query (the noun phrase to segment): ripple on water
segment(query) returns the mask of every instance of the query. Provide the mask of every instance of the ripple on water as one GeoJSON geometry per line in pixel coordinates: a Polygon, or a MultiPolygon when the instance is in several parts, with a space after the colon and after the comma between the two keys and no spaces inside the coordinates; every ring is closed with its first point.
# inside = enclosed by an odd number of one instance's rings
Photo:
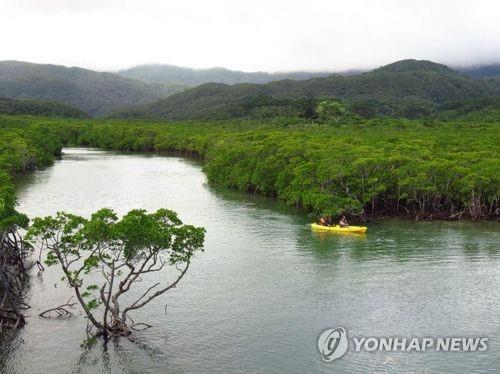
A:
{"type": "Polygon", "coordinates": [[[67,321],[46,321],[36,317],[38,310],[66,301],[70,294],[66,287],[54,287],[61,275],[56,269],[50,269],[40,278],[32,277],[27,298],[32,307],[28,325],[12,338],[1,341],[0,362],[11,373],[38,372],[41,367],[54,374],[70,371],[84,373],[243,372],[402,372],[415,371],[482,372],[488,369],[499,370],[500,295],[499,249],[500,235],[498,224],[447,223],[443,222],[421,223],[393,220],[370,223],[368,233],[359,237],[311,232],[308,215],[273,200],[210,187],[198,164],[178,158],[136,155],[123,155],[87,149],[66,149],[64,158],[53,166],[25,177],[18,183],[19,209],[32,216],[51,214],[63,209],[86,215],[105,205],[123,213],[132,208],[156,209],[164,206],[176,210],[184,221],[207,228],[206,251],[198,254],[187,277],[171,294],[136,314],[136,319],[153,324],[154,328],[138,334],[135,344],[123,339],[106,346],[98,345],[88,351],[80,348],[85,322],[81,316],[67,321]],[[426,354],[349,353],[334,364],[322,364],[316,346],[317,335],[329,326],[345,326],[351,336],[431,336],[482,335],[491,337],[491,348],[484,354],[426,354]]]}

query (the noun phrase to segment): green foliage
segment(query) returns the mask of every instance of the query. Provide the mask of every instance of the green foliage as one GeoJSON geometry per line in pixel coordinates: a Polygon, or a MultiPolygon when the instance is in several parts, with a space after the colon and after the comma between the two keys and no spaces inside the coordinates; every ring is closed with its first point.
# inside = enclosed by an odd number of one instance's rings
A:
{"type": "MultiPolygon", "coordinates": [[[[394,215],[460,217],[499,217],[498,198],[500,194],[499,131],[498,120],[500,113],[492,114],[483,122],[483,111],[469,111],[467,116],[448,122],[435,118],[414,121],[390,119],[368,120],[352,120],[351,124],[314,125],[286,120],[271,123],[249,122],[196,123],[172,124],[147,122],[99,121],[55,121],[46,127],[58,136],[62,142],[75,145],[88,145],[112,150],[175,153],[200,156],[204,162],[204,169],[210,182],[234,188],[278,197],[294,205],[300,205],[318,214],[368,216],[380,214],[394,215]]],[[[35,127],[41,121],[30,120],[35,127]]]]}
{"type": "Polygon", "coordinates": [[[26,227],[28,223],[28,218],[23,214],[18,213],[15,209],[16,201],[14,187],[11,180],[11,175],[14,173],[32,170],[39,166],[43,166],[48,164],[52,161],[54,156],[59,155],[62,147],[55,134],[51,130],[31,122],[31,119],[24,120],[14,117],[0,117],[0,234],[7,230],[19,227],[26,227]]]}
{"type": "Polygon", "coordinates": [[[129,122],[112,120],[88,121],[54,120],[46,125],[44,120],[11,118],[10,122],[19,129],[45,127],[45,131],[66,144],[93,146],[111,150],[174,153],[200,156],[204,162],[204,169],[210,182],[234,188],[278,197],[294,205],[300,205],[319,214],[369,216],[381,214],[394,215],[460,217],[499,217],[498,199],[500,195],[499,130],[500,111],[492,103],[470,111],[447,122],[438,117],[415,120],[380,119],[374,120],[352,119],[348,126],[341,122],[333,125],[305,124],[299,121],[283,120],[268,122],[179,123],[129,122]]]}
{"type": "Polygon", "coordinates": [[[347,110],[341,102],[332,100],[322,100],[317,104],[316,108],[316,112],[319,119],[324,122],[333,122],[338,123],[342,117],[346,114],[347,110]]]}
{"type": "Polygon", "coordinates": [[[481,98],[483,99],[461,100],[456,100],[444,103],[440,106],[438,111],[435,116],[437,119],[444,120],[465,120],[487,122],[496,122],[500,116],[500,98],[481,98]]]}
{"type": "Polygon", "coordinates": [[[120,219],[112,209],[101,209],[91,215],[90,219],[64,212],[59,212],[54,216],[35,218],[25,236],[25,241],[33,247],[37,246],[46,253],[46,265],[51,266],[59,264],[70,287],[74,289],[77,298],[89,319],[101,334],[124,334],[129,333],[127,325],[129,311],[138,309],[175,286],[185,274],[195,253],[203,249],[205,229],[189,225],[184,225],[175,212],[165,209],[150,213],[139,209],[130,211],[120,219]],[[152,273],[159,274],[154,280],[158,282],[145,291],[139,299],[124,308],[119,307],[120,297],[152,273]],[[178,272],[177,277],[172,283],[165,282],[163,272],[172,267],[178,272]],[[110,322],[107,317],[109,312],[113,316],[110,322]],[[102,321],[94,313],[101,313],[102,321]]]}
{"type": "Polygon", "coordinates": [[[23,214],[18,213],[15,209],[16,200],[15,197],[15,192],[9,176],[5,171],[0,170],[0,234],[1,234],[9,229],[20,227],[26,228],[28,223],[28,218],[23,214]]]}
{"type": "MultiPolygon", "coordinates": [[[[115,269],[124,264],[133,264],[141,262],[144,258],[154,256],[163,256],[170,266],[189,261],[196,250],[203,247],[205,229],[188,225],[184,225],[175,212],[165,209],[161,209],[153,213],[148,213],[144,210],[139,209],[130,211],[120,219],[113,210],[105,208],[93,213],[90,219],[64,212],[59,212],[54,216],[34,219],[25,237],[26,242],[36,244],[39,239],[47,250],[46,264],[50,266],[57,264],[62,260],[71,264],[74,259],[81,260],[77,265],[78,270],[72,271],[69,266],[65,272],[68,282],[72,287],[83,282],[82,276],[100,268],[103,263],[114,263],[115,269]]],[[[87,293],[98,289],[96,284],[88,284],[86,288],[87,293]]]]}

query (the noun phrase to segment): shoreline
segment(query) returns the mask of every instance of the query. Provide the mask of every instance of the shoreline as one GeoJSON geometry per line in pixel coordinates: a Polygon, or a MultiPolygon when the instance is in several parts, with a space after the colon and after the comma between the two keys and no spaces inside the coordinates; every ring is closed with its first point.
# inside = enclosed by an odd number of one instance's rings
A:
{"type": "MultiPolygon", "coordinates": [[[[289,207],[294,207],[302,210],[308,215],[314,214],[314,212],[299,204],[288,204],[285,200],[278,197],[276,193],[272,194],[263,194],[258,191],[248,190],[243,190],[238,188],[225,186],[222,184],[211,182],[204,170],[205,160],[199,152],[193,151],[172,150],[170,151],[157,151],[153,150],[145,151],[129,151],[109,149],[93,146],[71,145],[64,145],[58,160],[64,156],[64,148],[70,148],[93,149],[99,151],[113,152],[119,154],[131,154],[154,155],[162,157],[178,157],[198,162],[201,164],[202,171],[207,178],[208,183],[214,186],[225,188],[231,191],[236,191],[248,195],[258,196],[268,198],[285,203],[289,207]]],[[[476,222],[500,222],[500,217],[481,217],[477,219],[473,219],[468,215],[463,212],[458,216],[455,212],[454,217],[450,217],[448,211],[426,212],[425,211],[418,214],[392,214],[376,213],[365,216],[363,220],[356,219],[356,216],[350,216],[349,221],[354,223],[361,224],[377,221],[395,219],[418,222],[429,222],[436,221],[457,222],[465,221],[476,222]]],[[[27,171],[20,174],[28,174],[34,171],[27,171]]]]}

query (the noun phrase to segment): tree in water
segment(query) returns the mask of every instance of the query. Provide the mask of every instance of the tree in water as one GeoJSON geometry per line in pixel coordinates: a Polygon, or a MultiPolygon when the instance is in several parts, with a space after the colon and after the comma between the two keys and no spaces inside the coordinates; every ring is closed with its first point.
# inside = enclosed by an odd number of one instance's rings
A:
{"type": "Polygon", "coordinates": [[[32,245],[36,244],[40,251],[46,251],[46,264],[50,266],[59,264],[64,274],[64,279],[73,290],[88,320],[89,326],[88,331],[92,337],[99,336],[108,337],[129,335],[139,325],[131,318],[130,313],[145,306],[159,296],[174,288],[185,275],[196,251],[203,250],[205,229],[183,224],[174,211],[161,209],[153,213],[148,213],[144,210],[132,210],[120,219],[112,209],[102,209],[92,214],[90,219],[63,212],[43,218],[35,218],[25,237],[26,241],[32,245]],[[148,275],[154,275],[154,282],[148,283],[148,275]],[[122,297],[132,289],[138,289],[126,297],[122,297]],[[175,270],[169,277],[167,269],[175,270]],[[145,285],[146,289],[141,290],[140,285],[145,285]]]}

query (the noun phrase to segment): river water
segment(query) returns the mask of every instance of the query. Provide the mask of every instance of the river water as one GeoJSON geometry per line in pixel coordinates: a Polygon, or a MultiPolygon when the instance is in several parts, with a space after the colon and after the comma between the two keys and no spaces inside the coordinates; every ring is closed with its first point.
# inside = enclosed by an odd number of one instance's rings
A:
{"type": "Polygon", "coordinates": [[[120,154],[88,149],[66,149],[63,158],[50,167],[21,178],[18,183],[19,209],[33,217],[51,214],[61,210],[87,215],[104,206],[114,208],[120,215],[133,208],[157,209],[163,206],[177,211],[184,222],[207,227],[205,251],[198,254],[186,276],[174,291],[134,315],[136,319],[154,325],[151,329],[137,333],[135,342],[122,339],[104,346],[99,343],[90,349],[79,347],[84,337],[85,320],[81,314],[67,320],[45,320],[37,316],[40,311],[64,303],[72,294],[59,280],[62,275],[57,267],[47,269],[41,276],[33,272],[26,298],[32,308],[28,313],[28,324],[16,333],[1,338],[0,367],[6,373],[132,373],[271,372],[275,373],[330,372],[500,372],[500,229],[497,223],[443,222],[425,223],[391,220],[370,224],[365,236],[311,233],[307,214],[270,199],[209,187],[199,164],[182,158],[141,155],[120,154]],[[317,336],[326,328],[344,326],[350,336],[449,337],[489,337],[488,350],[484,352],[355,352],[352,346],[344,357],[331,363],[323,363],[317,347],[317,336]]]}

